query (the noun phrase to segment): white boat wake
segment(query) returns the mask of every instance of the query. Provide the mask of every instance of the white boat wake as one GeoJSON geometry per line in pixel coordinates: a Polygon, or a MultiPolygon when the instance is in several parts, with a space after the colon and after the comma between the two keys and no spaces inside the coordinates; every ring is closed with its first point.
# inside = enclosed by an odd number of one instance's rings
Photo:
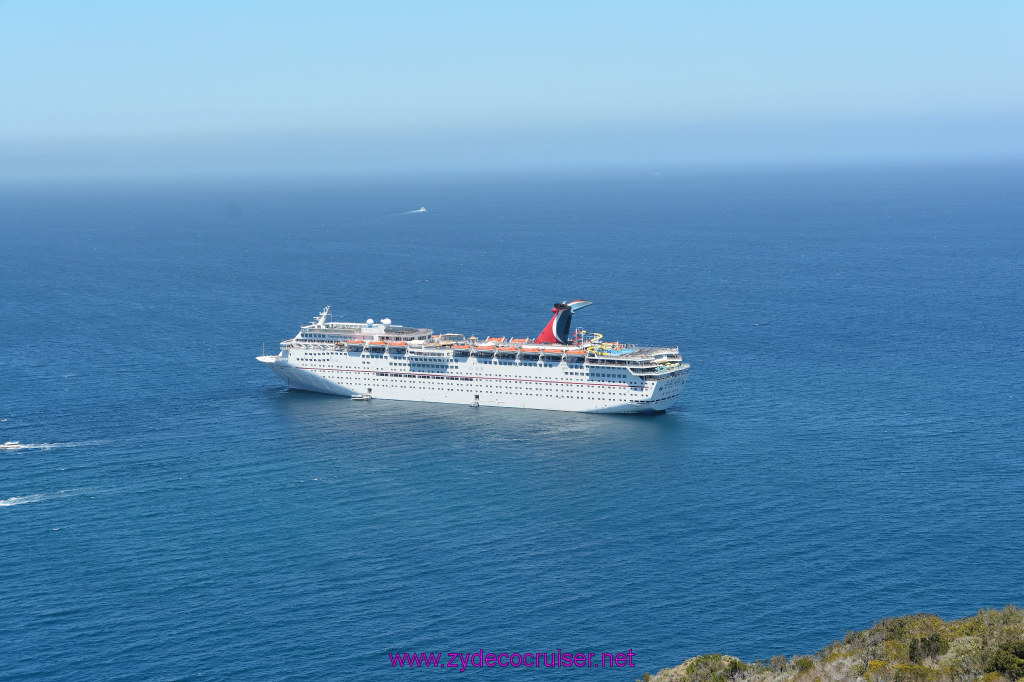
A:
{"type": "Polygon", "coordinates": [[[52,493],[42,493],[14,496],[4,499],[0,499],[0,508],[5,507],[9,507],[52,499],[71,496],[86,491],[86,489],[70,489],[66,490],[62,490],[52,493]]]}
{"type": "Polygon", "coordinates": [[[0,450],[16,451],[23,450],[48,450],[62,448],[71,448],[91,445],[102,444],[109,441],[60,442],[46,443],[22,443],[15,441],[9,441],[0,446],[0,450]]]}
{"type": "Polygon", "coordinates": [[[6,507],[40,501],[46,498],[43,494],[35,494],[31,495],[10,497],[6,499],[0,500],[0,507],[6,507]]]}

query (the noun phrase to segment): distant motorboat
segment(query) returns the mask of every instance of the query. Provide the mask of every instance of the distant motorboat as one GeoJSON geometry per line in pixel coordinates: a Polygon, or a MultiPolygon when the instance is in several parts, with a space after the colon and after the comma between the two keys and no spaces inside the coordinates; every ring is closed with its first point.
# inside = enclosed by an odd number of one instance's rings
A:
{"type": "Polygon", "coordinates": [[[20,445],[20,441],[15,441],[11,440],[13,441],[8,441],[1,445],[0,444],[0,449],[9,449],[11,450],[18,449],[24,446],[20,445]]]}
{"type": "Polygon", "coordinates": [[[428,209],[425,207],[419,207],[421,208],[411,211],[410,212],[410,213],[427,212],[428,209]]]}
{"type": "Polygon", "coordinates": [[[371,399],[372,397],[371,395],[367,395],[363,394],[364,395],[354,395],[349,399],[353,400],[366,401],[371,399]]]}

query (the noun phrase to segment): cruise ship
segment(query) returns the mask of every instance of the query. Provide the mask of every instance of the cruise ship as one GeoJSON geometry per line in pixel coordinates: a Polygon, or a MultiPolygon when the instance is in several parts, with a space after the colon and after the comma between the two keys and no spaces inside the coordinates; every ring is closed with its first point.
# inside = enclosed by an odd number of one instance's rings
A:
{"type": "Polygon", "coordinates": [[[578,329],[570,335],[572,314],[592,302],[576,300],[555,304],[550,321],[536,338],[477,337],[454,333],[435,334],[432,329],[398,325],[387,319],[362,323],[333,321],[329,306],[292,338],[281,342],[279,354],[258,356],[257,360],[269,366],[291,388],[339,395],[361,400],[382,399],[597,413],[660,413],[677,401],[687,378],[690,364],[682,362],[678,347],[644,347],[603,340],[602,335],[578,329]]]}

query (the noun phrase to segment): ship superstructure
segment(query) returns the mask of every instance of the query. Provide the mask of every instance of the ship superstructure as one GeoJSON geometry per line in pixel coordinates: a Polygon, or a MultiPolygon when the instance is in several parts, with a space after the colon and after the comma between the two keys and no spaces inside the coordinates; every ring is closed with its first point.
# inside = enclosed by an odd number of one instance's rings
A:
{"type": "Polygon", "coordinates": [[[579,329],[570,335],[572,313],[592,303],[578,300],[554,305],[552,318],[537,338],[476,337],[455,333],[435,334],[432,329],[395,325],[388,319],[359,323],[331,321],[330,305],[292,338],[281,342],[280,353],[258,357],[293,388],[351,397],[602,413],[648,413],[664,411],[676,401],[687,379],[690,365],[682,361],[677,347],[645,347],[604,341],[602,335],[579,329]]]}

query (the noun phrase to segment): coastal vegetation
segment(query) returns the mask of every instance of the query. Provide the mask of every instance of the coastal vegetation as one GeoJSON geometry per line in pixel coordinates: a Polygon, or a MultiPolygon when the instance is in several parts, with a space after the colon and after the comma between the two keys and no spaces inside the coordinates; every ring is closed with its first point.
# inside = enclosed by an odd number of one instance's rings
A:
{"type": "Polygon", "coordinates": [[[865,630],[853,632],[812,655],[787,657],[781,656],[749,663],[729,655],[707,654],[690,659],[678,666],[643,675],[638,682],[836,682],[852,680],[871,682],[963,682],[978,680],[992,682],[1024,680],[1024,610],[1012,605],[999,610],[983,609],[973,616],[959,620],[947,621],[933,615],[921,614],[885,619],[865,630]]]}

